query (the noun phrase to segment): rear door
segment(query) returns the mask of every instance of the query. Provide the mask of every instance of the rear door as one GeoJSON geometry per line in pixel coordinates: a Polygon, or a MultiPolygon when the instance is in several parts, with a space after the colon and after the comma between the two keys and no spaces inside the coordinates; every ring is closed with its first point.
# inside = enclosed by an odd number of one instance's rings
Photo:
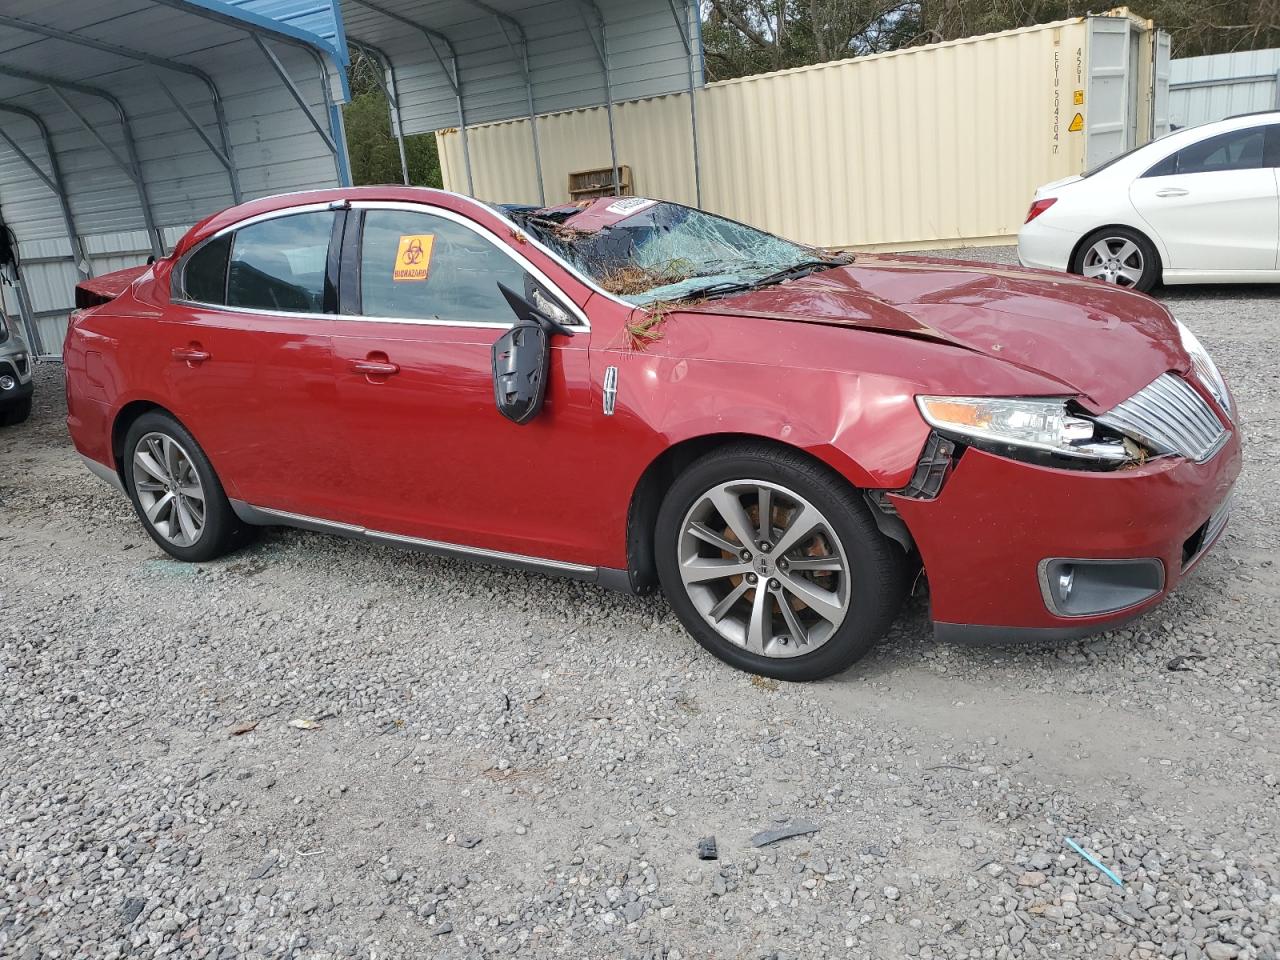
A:
{"type": "Polygon", "coordinates": [[[182,307],[167,314],[178,319],[164,322],[167,389],[179,416],[207,452],[230,496],[257,506],[340,520],[345,462],[336,417],[329,318],[336,309],[336,292],[326,282],[330,241],[339,221],[339,214],[324,207],[275,213],[206,241],[179,264],[175,295],[182,307]]]}
{"type": "Polygon", "coordinates": [[[1276,137],[1275,125],[1257,126],[1218,134],[1185,147],[1161,161],[1132,183],[1129,195],[1139,214],[1153,227],[1166,251],[1166,269],[1193,271],[1270,271],[1277,267],[1277,238],[1280,234],[1280,197],[1275,170],[1270,164],[1268,140],[1276,137]]]}
{"type": "Polygon", "coordinates": [[[595,461],[588,347],[590,335],[584,316],[517,252],[473,222],[453,212],[419,205],[369,204],[352,209],[364,219],[350,223],[343,248],[342,313],[334,325],[335,376],[351,467],[350,484],[365,525],[374,530],[440,543],[585,564],[597,563],[604,545],[590,531],[593,519],[582,515],[580,488],[592,482],[595,461]],[[491,370],[491,346],[515,319],[498,286],[499,282],[523,294],[529,281],[562,306],[577,323],[575,337],[553,337],[551,372],[544,409],[529,424],[515,425],[497,412],[491,370]]]}

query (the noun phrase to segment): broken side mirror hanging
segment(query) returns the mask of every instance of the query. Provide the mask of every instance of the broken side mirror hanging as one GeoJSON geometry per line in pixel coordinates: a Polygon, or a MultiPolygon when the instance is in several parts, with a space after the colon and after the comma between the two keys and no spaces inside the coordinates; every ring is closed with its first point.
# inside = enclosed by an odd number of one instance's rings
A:
{"type": "Polygon", "coordinates": [[[499,282],[499,287],[517,317],[516,324],[495,342],[492,349],[492,369],[497,410],[505,417],[517,424],[529,423],[539,412],[544,402],[550,366],[550,336],[555,333],[573,337],[572,332],[522,297],[499,282]]]}

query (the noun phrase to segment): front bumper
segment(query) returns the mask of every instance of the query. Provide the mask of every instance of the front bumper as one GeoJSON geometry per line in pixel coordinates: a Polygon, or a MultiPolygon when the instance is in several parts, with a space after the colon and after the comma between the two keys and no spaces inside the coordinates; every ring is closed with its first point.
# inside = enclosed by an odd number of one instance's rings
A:
{"type": "Polygon", "coordinates": [[[12,379],[14,385],[8,389],[0,388],[0,406],[6,406],[31,396],[34,391],[34,383],[32,373],[32,360],[26,352],[17,353],[0,351],[0,378],[12,379]]]}
{"type": "Polygon", "coordinates": [[[1240,435],[1233,429],[1227,443],[1210,461],[1200,464],[1176,457],[1159,458],[1132,469],[1109,472],[1061,470],[1010,460],[971,448],[965,451],[935,500],[918,500],[891,494],[891,499],[919,548],[929,580],[933,619],[939,636],[969,641],[1051,640],[1087,635],[1118,625],[1155,606],[1177,586],[1220,535],[1225,524],[1225,505],[1241,465],[1240,435]],[[1159,560],[1164,569],[1163,588],[1147,599],[1124,608],[1090,616],[1059,616],[1047,604],[1040,575],[1042,561],[1053,558],[1159,560]]]}

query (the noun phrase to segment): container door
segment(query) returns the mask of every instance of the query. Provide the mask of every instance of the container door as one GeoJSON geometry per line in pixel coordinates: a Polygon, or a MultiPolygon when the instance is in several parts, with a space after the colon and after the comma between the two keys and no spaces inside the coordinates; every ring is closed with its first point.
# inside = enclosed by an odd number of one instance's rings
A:
{"type": "Polygon", "coordinates": [[[1158,138],[1170,132],[1170,88],[1171,66],[1171,43],[1170,36],[1165,30],[1154,31],[1153,83],[1152,139],[1158,138]]]}
{"type": "Polygon", "coordinates": [[[1091,17],[1088,21],[1089,30],[1088,79],[1086,138],[1086,169],[1091,169],[1125,151],[1130,146],[1131,126],[1136,116],[1136,104],[1132,102],[1134,93],[1130,83],[1131,57],[1131,23],[1127,17],[1091,17]]]}

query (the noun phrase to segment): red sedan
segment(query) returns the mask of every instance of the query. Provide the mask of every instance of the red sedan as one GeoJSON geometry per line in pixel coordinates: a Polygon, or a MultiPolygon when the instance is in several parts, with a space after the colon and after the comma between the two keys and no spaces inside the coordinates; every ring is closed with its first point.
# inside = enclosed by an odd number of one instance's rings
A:
{"type": "Polygon", "coordinates": [[[128,494],[151,537],[174,558],[206,562],[238,546],[256,525],[288,525],[565,575],[641,593],[660,586],[692,635],[718,658],[750,671],[795,681],[830,676],[863,655],[893,622],[915,568],[927,573],[936,632],[955,639],[1047,639],[1095,632],[1147,610],[1172,590],[1223,531],[1242,454],[1231,394],[1206,350],[1155,300],[1094,281],[1021,269],[895,256],[833,256],[682,205],[630,197],[550,209],[500,208],[434,190],[381,187],[310,192],[254,201],[207,218],[155,265],[82,283],[65,348],[70,434],[89,467],[128,494]]]}

